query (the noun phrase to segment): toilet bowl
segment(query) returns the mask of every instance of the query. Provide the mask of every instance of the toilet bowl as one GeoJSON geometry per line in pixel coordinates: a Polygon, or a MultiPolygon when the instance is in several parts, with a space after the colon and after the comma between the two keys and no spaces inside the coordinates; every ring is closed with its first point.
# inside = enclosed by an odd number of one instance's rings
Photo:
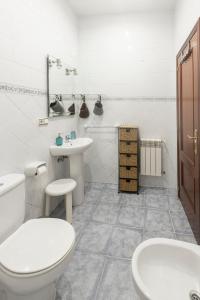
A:
{"type": "Polygon", "coordinates": [[[55,289],[54,284],[56,279],[64,272],[67,263],[73,251],[75,239],[75,233],[73,227],[64,220],[47,218],[43,219],[34,219],[27,222],[20,226],[21,227],[0,245],[0,282],[5,289],[8,300],[51,300],[55,299],[55,289]]]}
{"type": "Polygon", "coordinates": [[[0,178],[0,300],[55,300],[55,282],[63,273],[74,249],[75,239],[75,232],[71,224],[63,220],[54,218],[45,218],[33,219],[23,223],[25,208],[25,202],[24,175],[20,174],[8,174],[0,178]]]}
{"type": "Polygon", "coordinates": [[[188,243],[175,240],[156,238],[154,239],[150,239],[140,244],[135,251],[132,258],[132,268],[134,283],[138,294],[141,300],[195,300],[200,299],[200,249],[198,245],[188,243]]]}

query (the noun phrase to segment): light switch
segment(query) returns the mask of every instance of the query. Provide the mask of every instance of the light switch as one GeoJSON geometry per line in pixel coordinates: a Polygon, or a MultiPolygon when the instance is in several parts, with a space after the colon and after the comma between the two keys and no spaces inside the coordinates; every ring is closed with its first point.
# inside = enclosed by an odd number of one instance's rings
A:
{"type": "Polygon", "coordinates": [[[49,125],[48,124],[48,118],[40,118],[39,121],[39,126],[49,125]]]}

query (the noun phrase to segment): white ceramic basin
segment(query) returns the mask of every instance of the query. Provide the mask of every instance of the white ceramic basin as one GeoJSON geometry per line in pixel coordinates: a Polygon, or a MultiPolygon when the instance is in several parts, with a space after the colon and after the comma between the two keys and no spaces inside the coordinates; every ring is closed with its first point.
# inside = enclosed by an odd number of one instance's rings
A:
{"type": "Polygon", "coordinates": [[[184,300],[197,299],[189,297],[192,290],[200,292],[200,249],[198,245],[188,243],[174,240],[164,239],[159,239],[150,239],[140,244],[136,249],[133,255],[132,262],[132,267],[134,282],[139,296],[141,300],[184,300]]]}
{"type": "Polygon", "coordinates": [[[54,145],[50,146],[50,152],[52,156],[67,156],[84,152],[93,142],[94,141],[90,138],[78,138],[74,140],[70,140],[70,141],[65,143],[61,146],[58,146],[54,145]]]}

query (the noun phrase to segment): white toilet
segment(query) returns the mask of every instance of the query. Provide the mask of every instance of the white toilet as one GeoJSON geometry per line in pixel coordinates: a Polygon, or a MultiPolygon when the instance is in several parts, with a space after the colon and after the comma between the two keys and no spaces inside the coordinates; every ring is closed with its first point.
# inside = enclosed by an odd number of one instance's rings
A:
{"type": "Polygon", "coordinates": [[[73,228],[70,224],[63,220],[50,218],[33,219],[23,224],[25,213],[25,188],[24,184],[25,178],[23,174],[10,174],[0,178],[0,300],[55,300],[55,282],[64,271],[74,248],[75,238],[75,233],[73,228]]]}
{"type": "Polygon", "coordinates": [[[138,246],[133,254],[132,263],[133,278],[137,292],[141,300],[200,300],[200,249],[198,245],[170,239],[160,238],[153,238],[145,241],[138,246]]]}

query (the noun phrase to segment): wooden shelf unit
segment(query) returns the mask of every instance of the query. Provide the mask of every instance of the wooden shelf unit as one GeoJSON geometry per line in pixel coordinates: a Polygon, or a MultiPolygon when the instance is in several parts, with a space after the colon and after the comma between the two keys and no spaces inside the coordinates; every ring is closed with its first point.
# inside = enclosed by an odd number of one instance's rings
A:
{"type": "Polygon", "coordinates": [[[139,131],[136,127],[129,125],[123,125],[118,128],[118,139],[119,161],[119,174],[118,191],[120,192],[139,193],[139,152],[140,154],[139,147],[139,131]]]}

